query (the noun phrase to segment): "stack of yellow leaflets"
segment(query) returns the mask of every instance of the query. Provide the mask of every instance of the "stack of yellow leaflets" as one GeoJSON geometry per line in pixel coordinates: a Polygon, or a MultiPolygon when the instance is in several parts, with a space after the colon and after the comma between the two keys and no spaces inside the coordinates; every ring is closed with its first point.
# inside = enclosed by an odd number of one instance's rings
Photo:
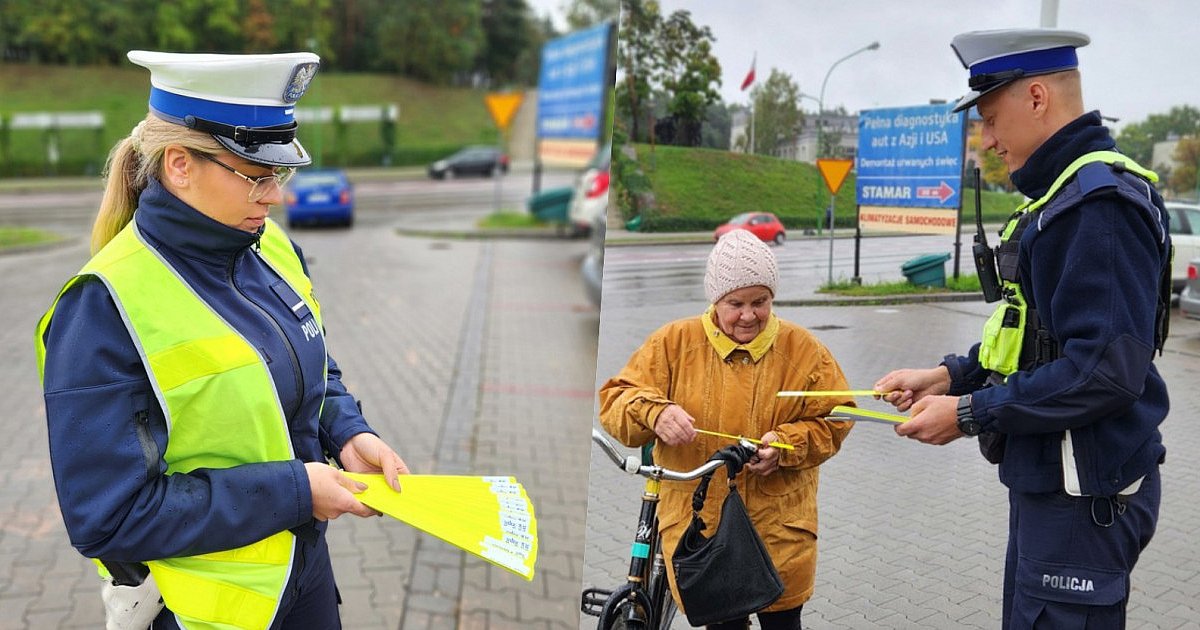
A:
{"type": "Polygon", "coordinates": [[[367,484],[368,489],[355,496],[365,505],[404,522],[529,580],[533,578],[538,546],[536,520],[532,504],[521,484],[512,477],[486,476],[404,475],[400,477],[401,492],[397,493],[389,487],[381,474],[347,473],[348,477],[367,484]]]}
{"type": "Polygon", "coordinates": [[[902,415],[844,406],[835,406],[828,416],[829,419],[843,419],[847,420],[879,422],[886,424],[900,424],[906,422],[909,418],[902,415]]]}

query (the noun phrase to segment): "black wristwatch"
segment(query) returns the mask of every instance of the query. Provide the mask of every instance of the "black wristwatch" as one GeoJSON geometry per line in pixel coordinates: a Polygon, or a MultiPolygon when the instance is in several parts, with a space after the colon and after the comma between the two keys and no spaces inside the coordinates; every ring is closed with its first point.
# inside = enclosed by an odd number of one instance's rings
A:
{"type": "Polygon", "coordinates": [[[978,436],[982,429],[981,423],[974,417],[971,406],[971,402],[972,398],[971,394],[960,396],[957,407],[957,426],[960,431],[967,436],[978,436]]]}

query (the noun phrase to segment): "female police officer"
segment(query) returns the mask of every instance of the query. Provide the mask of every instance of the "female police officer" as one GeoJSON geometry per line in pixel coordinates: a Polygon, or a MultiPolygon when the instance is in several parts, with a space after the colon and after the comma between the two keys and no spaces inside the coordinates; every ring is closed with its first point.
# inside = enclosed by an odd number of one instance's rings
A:
{"type": "Polygon", "coordinates": [[[120,576],[133,563],[145,563],[166,605],[154,628],[338,628],[337,596],[324,534],[327,520],[345,513],[374,514],[354,497],[356,485],[325,461],[332,456],[348,471],[383,472],[398,491],[397,475],[408,471],[399,456],[370,430],[325,348],[321,314],[301,251],[267,217],[269,204],[281,202],[281,184],[310,158],[295,137],[294,106],[318,67],[318,56],[308,53],[268,55],[192,55],[132,51],[130,60],[151,70],[150,114],[111,151],[106,192],[92,232],[93,258],[67,284],[39,324],[36,339],[45,395],[52,463],[61,510],[73,546],[120,576]]]}

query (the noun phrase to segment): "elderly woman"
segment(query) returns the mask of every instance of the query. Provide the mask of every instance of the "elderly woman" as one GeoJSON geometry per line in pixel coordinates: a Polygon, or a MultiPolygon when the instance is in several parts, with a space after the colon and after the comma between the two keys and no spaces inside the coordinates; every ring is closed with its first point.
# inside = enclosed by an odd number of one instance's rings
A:
{"type": "Polygon", "coordinates": [[[326,461],[333,458],[347,471],[384,473],[395,490],[406,468],[399,456],[370,429],[326,350],[321,313],[301,250],[267,217],[270,205],[282,203],[281,186],[296,168],[312,161],[295,136],[294,107],[319,64],[315,54],[191,55],[133,51],[130,60],[151,70],[150,114],[110,153],[106,191],[92,232],[93,257],[63,289],[37,327],[36,342],[45,395],[52,466],[62,515],[73,546],[101,566],[110,628],[188,628],[339,628],[338,597],[325,538],[326,521],[347,513],[365,517],[375,513],[354,497],[362,489],[326,461]]]}
{"type": "MultiPolygon", "coordinates": [[[[695,428],[793,445],[793,451],[763,446],[745,467],[750,473],[739,484],[748,512],[786,586],[783,596],[757,616],[763,630],[800,628],[801,607],[813,593],[816,554],[818,466],[837,452],[850,429],[850,423],[823,419],[835,404],[850,404],[846,398],[776,398],[780,390],[847,390],[842,371],[828,350],[807,330],[779,319],[771,310],[779,273],[771,249],[747,231],[737,229],[722,236],[709,255],[704,281],[709,307],[702,315],[671,322],[653,333],[634,354],[620,373],[601,387],[601,425],[625,445],[635,447],[657,440],[654,451],[655,462],[671,469],[691,469],[704,463],[714,451],[729,444],[727,439],[697,434],[695,428]]],[[[673,591],[674,577],[669,558],[690,520],[693,483],[664,482],[658,516],[673,591]]],[[[701,517],[714,531],[727,487],[714,480],[701,517]]],[[[713,628],[746,628],[747,618],[708,627],[713,628]]]]}

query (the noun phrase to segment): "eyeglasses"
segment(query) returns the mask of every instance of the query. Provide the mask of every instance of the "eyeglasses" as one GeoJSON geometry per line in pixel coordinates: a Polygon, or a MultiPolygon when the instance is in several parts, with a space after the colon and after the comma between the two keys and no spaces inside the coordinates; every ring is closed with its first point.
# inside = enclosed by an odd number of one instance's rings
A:
{"type": "Polygon", "coordinates": [[[241,178],[252,185],[248,195],[248,201],[252,203],[259,201],[271,192],[272,183],[281,190],[294,175],[297,169],[286,167],[275,167],[272,174],[255,177],[247,176],[209,154],[201,152],[193,152],[193,154],[218,165],[241,178]]]}

